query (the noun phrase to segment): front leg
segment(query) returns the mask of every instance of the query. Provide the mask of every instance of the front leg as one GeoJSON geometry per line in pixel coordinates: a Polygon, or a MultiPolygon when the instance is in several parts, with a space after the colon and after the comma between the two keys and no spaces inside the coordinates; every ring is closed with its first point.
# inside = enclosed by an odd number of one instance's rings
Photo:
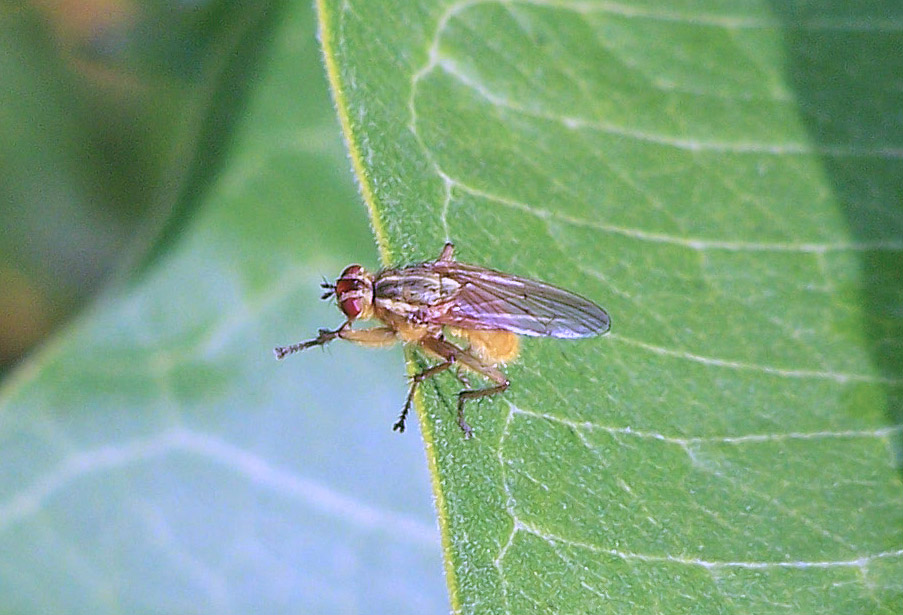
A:
{"type": "Polygon", "coordinates": [[[395,330],[389,327],[376,327],[368,329],[356,330],[351,329],[350,322],[346,322],[336,330],[320,329],[317,338],[283,347],[275,347],[274,352],[277,359],[282,359],[286,356],[312,347],[325,345],[335,339],[339,338],[366,346],[385,346],[397,342],[397,334],[395,330]]]}
{"type": "Polygon", "coordinates": [[[350,325],[346,322],[336,330],[320,329],[316,338],[287,346],[274,348],[274,352],[277,359],[280,360],[289,355],[316,346],[321,346],[327,344],[340,335],[341,331],[350,325]]]}
{"type": "Polygon", "coordinates": [[[349,327],[339,331],[338,336],[342,339],[365,346],[378,347],[392,345],[398,341],[398,333],[394,328],[388,327],[374,327],[366,329],[353,330],[349,327]]]}

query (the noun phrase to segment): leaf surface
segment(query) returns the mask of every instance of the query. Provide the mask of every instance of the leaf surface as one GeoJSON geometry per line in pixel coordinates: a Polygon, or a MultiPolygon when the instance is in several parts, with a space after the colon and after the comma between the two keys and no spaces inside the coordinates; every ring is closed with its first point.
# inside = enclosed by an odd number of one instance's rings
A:
{"type": "Polygon", "coordinates": [[[446,374],[424,389],[421,417],[436,487],[453,607],[460,613],[894,613],[903,608],[903,494],[900,433],[903,422],[903,224],[899,193],[903,172],[899,77],[903,15],[896,4],[863,5],[744,2],[629,3],[484,1],[379,3],[319,1],[323,42],[334,93],[386,261],[393,264],[436,258],[445,239],[455,241],[459,259],[555,283],[599,301],[613,317],[611,336],[577,341],[526,340],[521,358],[506,369],[513,385],[504,395],[467,406],[476,438],[463,442],[453,416],[458,382],[446,374]]]}

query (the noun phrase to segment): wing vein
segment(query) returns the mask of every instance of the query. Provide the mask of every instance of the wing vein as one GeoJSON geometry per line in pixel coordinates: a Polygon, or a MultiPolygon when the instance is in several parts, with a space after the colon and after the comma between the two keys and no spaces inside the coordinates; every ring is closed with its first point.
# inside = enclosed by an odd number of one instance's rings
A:
{"type": "Polygon", "coordinates": [[[589,300],[576,294],[543,282],[459,263],[451,262],[434,265],[440,274],[456,280],[461,286],[453,296],[438,306],[436,323],[472,329],[502,329],[525,335],[570,338],[596,335],[606,332],[610,326],[610,319],[604,310],[589,300]]]}

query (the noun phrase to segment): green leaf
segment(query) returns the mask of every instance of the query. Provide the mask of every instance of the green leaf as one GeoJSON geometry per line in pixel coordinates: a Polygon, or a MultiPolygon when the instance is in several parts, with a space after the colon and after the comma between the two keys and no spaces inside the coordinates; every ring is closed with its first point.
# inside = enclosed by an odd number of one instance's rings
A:
{"type": "Polygon", "coordinates": [[[476,438],[464,442],[453,418],[458,383],[446,374],[425,388],[420,411],[435,485],[453,606],[460,613],[899,613],[903,608],[903,494],[900,434],[903,427],[903,265],[903,124],[899,120],[903,12],[898,3],[683,2],[410,2],[320,1],[321,34],[336,100],[387,263],[434,258],[447,238],[456,242],[459,259],[557,283],[601,302],[613,316],[611,336],[577,341],[526,340],[521,358],[506,368],[513,386],[503,395],[467,407],[476,438]]]}
{"type": "Polygon", "coordinates": [[[340,346],[277,363],[271,348],[315,335],[317,328],[342,322],[334,306],[319,301],[321,275],[334,276],[352,259],[372,265],[376,255],[327,90],[312,8],[307,2],[289,6],[254,5],[248,15],[230,14],[234,37],[220,49],[223,80],[209,90],[206,113],[197,108],[198,121],[207,128],[182,135],[183,181],[161,187],[162,197],[181,194],[165,233],[139,271],[131,271],[3,383],[0,405],[0,613],[425,613],[446,611],[448,604],[426,466],[417,432],[400,437],[390,429],[406,393],[401,351],[369,351],[340,346]]]}

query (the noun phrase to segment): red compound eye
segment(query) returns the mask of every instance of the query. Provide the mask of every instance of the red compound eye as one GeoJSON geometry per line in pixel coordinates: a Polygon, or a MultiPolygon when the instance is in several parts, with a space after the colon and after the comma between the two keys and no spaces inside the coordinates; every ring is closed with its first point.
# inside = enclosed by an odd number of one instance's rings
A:
{"type": "Polygon", "coordinates": [[[335,290],[336,296],[341,299],[341,296],[351,291],[358,290],[360,287],[360,281],[353,279],[343,279],[341,278],[336,281],[335,290]]]}
{"type": "Polygon", "coordinates": [[[367,291],[366,274],[360,265],[350,265],[341,273],[334,286],[336,298],[340,309],[350,319],[354,319],[360,315],[366,303],[363,296],[367,291]]]}
{"type": "Polygon", "coordinates": [[[361,312],[362,306],[362,302],[361,298],[348,298],[340,301],[340,308],[345,315],[350,318],[356,318],[361,312]]]}
{"type": "Polygon", "coordinates": [[[358,277],[363,269],[360,265],[350,265],[340,274],[339,278],[353,278],[358,277]]]}

